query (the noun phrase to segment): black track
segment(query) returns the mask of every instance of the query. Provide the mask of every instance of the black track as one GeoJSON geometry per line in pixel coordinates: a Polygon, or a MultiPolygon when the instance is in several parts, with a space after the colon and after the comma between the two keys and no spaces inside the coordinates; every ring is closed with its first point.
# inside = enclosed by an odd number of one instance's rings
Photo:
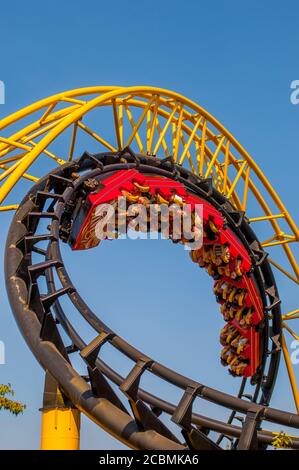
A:
{"type": "MultiPolygon", "coordinates": [[[[211,180],[204,180],[174,164],[171,158],[163,160],[133,154],[129,148],[118,154],[107,153],[96,155],[84,154],[80,159],[65,165],[45,177],[33,187],[22,202],[12,221],[7,241],[5,263],[7,289],[11,306],[23,335],[42,367],[54,377],[63,392],[72,404],[88,415],[102,427],[129,446],[136,449],[217,449],[223,438],[227,437],[232,442],[232,448],[264,448],[273,441],[273,433],[261,430],[263,420],[271,421],[281,425],[299,428],[299,416],[268,407],[275,383],[279,364],[280,350],[271,338],[281,335],[281,321],[280,302],[274,278],[266,254],[262,249],[244,214],[239,212],[218,192],[213,188],[211,180]],[[89,179],[100,180],[116,170],[136,168],[142,173],[159,175],[178,180],[191,192],[207,200],[218,209],[250,254],[253,268],[252,272],[260,292],[265,314],[261,329],[262,361],[260,369],[250,384],[244,378],[237,397],[216,390],[176,373],[134,348],[102,322],[88,307],[74,286],[65,268],[60,251],[60,243],[68,239],[76,209],[88,196],[88,185],[83,183],[89,179]],[[145,370],[182,389],[182,399],[178,405],[171,404],[139,388],[140,379],[145,370]],[[100,359],[100,349],[107,342],[134,361],[135,365],[127,377],[123,378],[100,359]],[[66,295],[81,315],[95,330],[95,339],[86,345],[65,313],[58,299],[66,295]],[[227,423],[192,413],[193,401],[199,397],[230,409],[231,415],[227,423]],[[81,377],[71,365],[70,355],[78,353],[86,363],[88,375],[81,377]],[[182,431],[183,439],[179,440],[159,418],[162,413],[167,413],[182,431]],[[244,423],[242,427],[232,424],[237,412],[244,416],[244,423]],[[40,220],[45,218],[49,222],[48,229],[39,233],[40,220]],[[61,327],[70,339],[70,344],[65,345],[60,335],[61,327]],[[47,291],[41,294],[40,280],[45,275],[47,291]],[[122,396],[121,400],[108,381],[118,385],[122,396]],[[39,254],[41,261],[33,265],[32,253],[39,254]],[[123,404],[124,397],[129,400],[131,414],[123,404]],[[41,248],[40,244],[46,242],[47,248],[41,248]],[[212,438],[208,435],[210,431],[215,431],[212,438]],[[250,395],[246,392],[249,385],[250,395]]],[[[292,443],[293,448],[299,448],[299,438],[293,438],[292,443]]]]}

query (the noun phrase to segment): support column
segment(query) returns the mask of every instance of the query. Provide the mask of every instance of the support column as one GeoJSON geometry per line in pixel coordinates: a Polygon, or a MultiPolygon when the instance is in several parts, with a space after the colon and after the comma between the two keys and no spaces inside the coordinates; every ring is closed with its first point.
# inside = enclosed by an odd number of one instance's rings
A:
{"type": "Polygon", "coordinates": [[[41,450],[79,450],[80,446],[80,411],[71,404],[59,389],[58,385],[55,379],[47,372],[45,378],[45,383],[43,399],[42,417],[41,438],[41,450]]]}

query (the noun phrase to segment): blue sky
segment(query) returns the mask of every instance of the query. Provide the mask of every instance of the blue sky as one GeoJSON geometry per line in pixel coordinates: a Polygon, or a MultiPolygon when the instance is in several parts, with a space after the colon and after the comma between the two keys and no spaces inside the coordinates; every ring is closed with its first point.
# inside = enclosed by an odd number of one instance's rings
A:
{"type": "MultiPolygon", "coordinates": [[[[290,103],[290,82],[299,78],[298,44],[299,40],[298,20],[299,8],[298,2],[287,0],[279,4],[268,1],[260,2],[216,1],[212,3],[190,0],[183,2],[163,0],[142,1],[53,1],[45,3],[29,0],[23,4],[15,1],[2,2],[0,24],[0,79],[6,84],[6,104],[0,106],[0,118],[34,101],[63,90],[93,85],[149,85],[172,89],[193,99],[211,112],[235,135],[261,166],[298,223],[297,199],[299,138],[299,107],[290,103]]],[[[184,251],[165,242],[119,241],[85,254],[67,254],[73,277],[81,284],[81,291],[106,322],[133,343],[166,364],[211,385],[233,390],[237,385],[218,364],[218,333],[222,323],[212,295],[204,296],[211,287],[210,279],[190,263],[184,251]],[[139,274],[144,269],[148,279],[157,281],[153,295],[148,295],[148,284],[139,274]],[[117,295],[111,288],[111,278],[118,282],[117,295]],[[165,348],[165,335],[169,342],[170,349],[165,348]],[[83,275],[88,269],[89,277],[83,275]]],[[[2,433],[0,448],[38,448],[43,374],[19,333],[8,305],[1,271],[0,276],[1,300],[1,322],[0,339],[5,341],[7,365],[0,365],[0,382],[12,382],[17,396],[27,403],[25,415],[16,418],[1,412],[2,433]]],[[[82,429],[82,448],[108,449],[122,446],[84,418],[82,429]]],[[[285,370],[281,370],[278,391],[274,394],[273,405],[293,409],[288,393],[285,370]]],[[[10,216],[5,214],[1,219],[0,246],[4,245],[10,216]]],[[[161,393],[175,401],[180,397],[161,385],[161,393]]],[[[285,300],[295,297],[295,292],[282,285],[285,300]]],[[[110,359],[124,372],[127,366],[116,356],[110,359]]],[[[208,412],[211,406],[201,402],[201,411],[208,412]]],[[[215,415],[222,416],[220,409],[215,415]]]]}

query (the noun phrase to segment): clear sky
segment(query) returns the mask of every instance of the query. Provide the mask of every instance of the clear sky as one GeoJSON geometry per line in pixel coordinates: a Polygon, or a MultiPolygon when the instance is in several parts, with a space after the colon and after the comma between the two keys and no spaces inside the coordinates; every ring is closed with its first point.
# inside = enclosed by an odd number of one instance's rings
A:
{"type": "MultiPolygon", "coordinates": [[[[208,2],[199,0],[173,1],[166,0],[60,1],[43,2],[31,0],[21,2],[13,1],[1,2],[0,19],[0,79],[6,84],[6,105],[0,105],[0,118],[34,101],[63,90],[93,85],[149,85],[172,89],[193,99],[212,113],[235,135],[261,166],[298,223],[298,199],[299,107],[290,103],[290,82],[299,78],[298,31],[299,2],[287,0],[283,2],[261,1],[242,2],[234,0],[208,2]]],[[[67,254],[72,277],[80,283],[82,293],[110,326],[142,350],[181,372],[213,386],[235,391],[238,381],[230,377],[218,362],[219,347],[218,336],[222,322],[213,298],[210,279],[190,263],[184,251],[164,241],[118,241],[85,254],[67,254]],[[112,277],[117,285],[117,291],[110,285],[112,277]],[[149,284],[154,286],[149,296],[149,284]],[[165,348],[165,336],[170,347],[165,348]]],[[[2,272],[0,272],[1,318],[0,339],[6,343],[6,365],[0,365],[0,383],[11,382],[18,397],[27,403],[27,409],[23,416],[16,418],[4,413],[0,414],[1,430],[0,448],[39,448],[40,416],[43,382],[43,373],[20,335],[8,305],[2,272]]],[[[84,418],[82,426],[82,448],[110,449],[122,446],[84,418]]],[[[273,405],[293,410],[285,373],[283,369],[279,376],[279,386],[274,394],[273,405]]],[[[149,384],[174,402],[180,395],[157,383],[149,384]]],[[[1,216],[0,247],[4,245],[10,216],[1,216]]],[[[285,309],[295,299],[295,292],[282,285],[285,309]]],[[[128,365],[112,354],[110,360],[124,374],[128,365]]],[[[202,402],[199,409],[204,413],[210,411],[210,405],[202,402]]],[[[215,416],[223,417],[223,411],[212,411],[215,416]]]]}

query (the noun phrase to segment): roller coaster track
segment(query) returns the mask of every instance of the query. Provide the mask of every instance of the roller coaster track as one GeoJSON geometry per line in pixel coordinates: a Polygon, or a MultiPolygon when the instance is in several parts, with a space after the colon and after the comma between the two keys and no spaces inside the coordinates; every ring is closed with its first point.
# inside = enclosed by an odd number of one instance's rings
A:
{"type": "MultiPolygon", "coordinates": [[[[48,98],[0,121],[0,129],[8,130],[32,114],[43,111],[41,117],[4,137],[0,136],[0,167],[4,170],[1,175],[0,198],[2,204],[11,195],[16,184],[21,186],[23,180],[35,182],[21,203],[2,205],[2,210],[16,209],[8,235],[5,259],[6,283],[10,303],[20,329],[31,350],[49,377],[53,378],[63,396],[64,404],[78,409],[115,437],[133,449],[220,449],[224,438],[229,439],[232,448],[242,449],[263,448],[273,444],[276,434],[263,428],[266,422],[299,429],[299,414],[271,408],[269,404],[276,381],[282,350],[297,410],[299,405],[297,384],[287,349],[284,331],[298,338],[286,322],[297,319],[298,309],[282,314],[281,303],[272,268],[276,269],[293,285],[297,285],[299,272],[292,246],[297,247],[298,229],[277,195],[256,164],[240,145],[212,116],[189,100],[172,92],[145,87],[118,88],[100,87],[68,92],[48,98]],[[253,279],[262,304],[263,319],[253,328],[259,335],[259,364],[256,372],[242,378],[238,395],[234,396],[178,374],[129,344],[101,320],[87,305],[73,283],[62,258],[60,244],[70,239],[77,212],[95,190],[91,182],[104,183],[109,176],[134,170],[139,174],[177,182],[190,194],[214,208],[248,255],[251,263],[246,279],[253,279]],[[180,403],[170,403],[140,388],[140,381],[145,371],[182,390],[180,403]],[[116,144],[111,144],[83,122],[83,117],[93,110],[101,110],[111,108],[116,144]],[[135,364],[127,377],[122,377],[100,358],[102,345],[114,347],[135,364]],[[206,400],[232,411],[229,420],[225,422],[192,412],[196,400],[206,400]],[[66,299],[75,307],[80,315],[94,329],[94,339],[87,343],[73,325],[64,306],[66,299]],[[96,151],[90,154],[82,148],[82,157],[74,160],[79,129],[96,141],[96,151]],[[72,124],[73,128],[67,157],[56,156],[51,146],[72,124]],[[27,171],[35,161],[46,156],[59,168],[46,167],[49,173],[38,178],[27,171]],[[79,374],[72,365],[72,355],[79,355],[86,367],[86,375],[79,374]],[[275,247],[282,250],[283,266],[266,253],[275,247]],[[266,241],[259,242],[259,233],[252,230],[253,224],[263,226],[261,233],[269,235],[266,241]],[[242,427],[233,423],[238,414],[244,415],[242,427]],[[164,423],[163,414],[169,415],[173,424],[171,428],[164,423]]],[[[299,448],[299,437],[288,436],[288,447],[299,448]]],[[[46,390],[44,406],[52,393],[46,390]]],[[[107,136],[111,139],[111,132],[106,129],[107,136]]]]}

